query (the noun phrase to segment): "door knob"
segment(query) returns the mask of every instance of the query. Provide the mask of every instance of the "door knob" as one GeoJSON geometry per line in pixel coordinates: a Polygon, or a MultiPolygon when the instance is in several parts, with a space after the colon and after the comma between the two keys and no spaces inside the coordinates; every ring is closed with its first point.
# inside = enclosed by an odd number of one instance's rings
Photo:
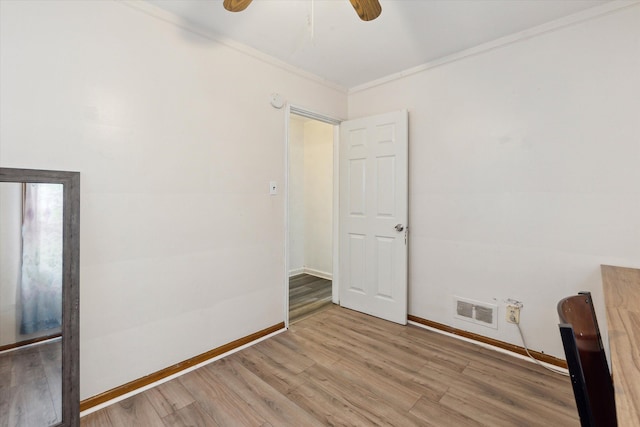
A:
{"type": "Polygon", "coordinates": [[[401,224],[396,224],[398,225],[394,225],[396,226],[394,227],[396,231],[401,232],[404,230],[404,226],[401,224]]]}

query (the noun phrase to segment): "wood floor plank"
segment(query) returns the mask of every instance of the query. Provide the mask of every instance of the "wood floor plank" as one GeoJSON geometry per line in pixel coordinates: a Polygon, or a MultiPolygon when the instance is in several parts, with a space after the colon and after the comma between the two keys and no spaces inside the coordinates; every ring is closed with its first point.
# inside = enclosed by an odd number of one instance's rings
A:
{"type": "Polygon", "coordinates": [[[0,418],[0,426],[17,427],[29,427],[42,425],[47,426],[55,424],[59,422],[59,420],[51,399],[46,378],[44,376],[39,378],[33,379],[28,383],[16,385],[6,388],[0,390],[0,409],[2,410],[0,418]]]}
{"type": "Polygon", "coordinates": [[[309,382],[313,382],[328,393],[339,397],[348,403],[353,410],[372,421],[372,425],[409,426],[419,426],[423,423],[416,417],[409,413],[395,408],[376,392],[374,388],[365,383],[353,381],[353,377],[347,377],[321,365],[315,365],[303,373],[309,382]]]}
{"type": "Polygon", "coordinates": [[[314,360],[301,353],[297,353],[290,350],[278,340],[265,340],[254,346],[255,349],[265,354],[276,362],[281,365],[287,365],[288,369],[295,373],[299,373],[315,363],[314,360]]]}
{"type": "Polygon", "coordinates": [[[42,363],[42,360],[37,345],[23,350],[19,350],[9,353],[12,360],[12,364],[11,371],[12,375],[11,380],[11,386],[17,386],[46,377],[42,363]]]}
{"type": "Polygon", "coordinates": [[[61,354],[60,339],[42,342],[14,350],[0,353],[0,426],[14,426],[49,425],[59,423],[61,419],[61,354]]]}
{"type": "Polygon", "coordinates": [[[12,367],[13,361],[11,353],[5,353],[0,355],[0,393],[4,389],[12,386],[12,367]]]}
{"type": "Polygon", "coordinates": [[[373,353],[397,360],[401,360],[405,364],[410,364],[417,367],[422,366],[428,359],[416,354],[417,347],[410,351],[406,351],[399,348],[385,339],[377,339],[370,337],[368,332],[357,328],[353,324],[349,327],[345,327],[337,323],[329,317],[327,320],[319,321],[317,323],[318,332],[325,335],[327,340],[336,346],[349,353],[355,348],[361,349],[362,354],[373,353]]]}
{"type": "Polygon", "coordinates": [[[324,425],[339,426],[363,426],[376,424],[375,419],[369,418],[364,414],[358,411],[346,400],[334,394],[328,392],[313,381],[303,383],[301,386],[287,393],[287,397],[293,401],[299,406],[324,425]]]}
{"type": "Polygon", "coordinates": [[[253,348],[249,348],[243,351],[230,356],[230,360],[236,360],[253,373],[282,394],[286,394],[297,387],[302,384],[303,380],[299,373],[291,371],[287,364],[281,364],[275,361],[263,353],[253,348]]]}
{"type": "Polygon", "coordinates": [[[103,409],[87,415],[81,418],[81,426],[86,427],[94,427],[113,426],[117,425],[112,422],[106,409],[103,409]]]}
{"type": "Polygon", "coordinates": [[[336,362],[339,358],[336,354],[323,345],[317,345],[301,336],[298,334],[293,333],[289,334],[280,334],[275,341],[279,342],[287,348],[288,352],[292,352],[304,356],[309,360],[329,366],[336,362]]]}
{"type": "Polygon", "coordinates": [[[332,307],[290,325],[290,330],[143,393],[147,399],[132,403],[143,407],[125,411],[124,416],[107,408],[81,421],[84,427],[119,427],[139,418],[161,420],[165,426],[201,425],[224,426],[305,426],[322,425],[367,426],[514,426],[578,426],[579,422],[569,380],[549,372],[532,363],[414,326],[402,326],[338,307],[332,307]]]}
{"type": "Polygon", "coordinates": [[[273,425],[289,425],[322,426],[322,424],[290,400],[256,376],[239,363],[229,359],[224,359],[204,367],[208,370],[222,382],[233,388],[236,393],[243,398],[247,405],[258,408],[259,412],[273,425]]]}
{"type": "Polygon", "coordinates": [[[238,425],[241,426],[256,426],[265,425],[267,420],[256,412],[253,408],[249,407],[243,399],[225,383],[221,382],[206,369],[202,368],[177,378],[180,382],[196,400],[204,411],[217,423],[222,426],[238,425]]]}
{"type": "Polygon", "coordinates": [[[38,345],[39,353],[45,376],[47,380],[49,392],[56,415],[56,420],[62,420],[62,351],[61,340],[59,339],[49,343],[45,343],[38,345]]]}
{"type": "Polygon", "coordinates": [[[162,418],[165,427],[220,427],[201,407],[198,403],[194,402],[181,408],[170,414],[162,418]]]}
{"type": "Polygon", "coordinates": [[[317,297],[321,297],[326,295],[330,295],[330,287],[331,281],[323,279],[319,279],[302,286],[290,287],[290,296],[293,300],[293,304],[297,302],[295,297],[302,295],[314,295],[317,297]]]}
{"type": "Polygon", "coordinates": [[[290,322],[289,327],[289,331],[294,331],[302,329],[316,329],[316,323],[310,323],[317,319],[321,319],[325,318],[328,314],[326,313],[331,313],[334,308],[339,306],[331,304],[324,310],[320,310],[315,312],[310,316],[306,316],[300,320],[305,320],[303,321],[290,322]]]}
{"type": "Polygon", "coordinates": [[[420,398],[421,394],[414,390],[405,386],[396,378],[392,378],[388,375],[380,374],[379,370],[373,369],[368,365],[358,360],[351,360],[343,359],[333,365],[333,369],[338,373],[351,380],[361,382],[362,386],[366,385],[373,388],[378,395],[395,407],[408,411],[420,398]],[[361,379],[366,378],[366,380],[361,379]]]}
{"type": "Polygon", "coordinates": [[[106,408],[110,419],[114,426],[125,426],[148,427],[161,426],[163,422],[149,401],[146,394],[137,394],[122,401],[114,404],[106,408]]]}
{"type": "Polygon", "coordinates": [[[467,393],[460,389],[453,389],[448,391],[438,403],[443,407],[472,419],[481,425],[489,427],[512,427],[515,425],[529,426],[532,422],[525,420],[516,421],[512,414],[501,410],[483,400],[479,399],[472,393],[467,393]]]}
{"type": "Polygon", "coordinates": [[[324,310],[329,309],[332,304],[330,296],[328,298],[320,300],[316,300],[308,301],[300,305],[290,308],[290,323],[294,323],[299,321],[314,314],[324,310]]]}
{"type": "Polygon", "coordinates": [[[399,334],[406,329],[406,325],[402,325],[373,316],[353,310],[343,309],[336,306],[336,309],[328,313],[328,315],[334,317],[338,324],[353,325],[357,324],[377,329],[379,331],[386,332],[395,335],[399,334]],[[336,320],[341,318],[341,321],[336,320]]]}
{"type": "Polygon", "coordinates": [[[550,372],[531,362],[517,358],[507,354],[483,347],[477,344],[468,342],[462,340],[454,339],[446,335],[410,325],[401,335],[410,337],[416,346],[423,347],[428,347],[440,352],[445,353],[461,354],[470,361],[475,361],[483,365],[490,365],[498,368],[511,367],[517,371],[526,373],[526,376],[539,378],[546,383],[551,384],[572,393],[571,389],[566,390],[567,378],[557,374],[550,372]]]}
{"type": "Polygon", "coordinates": [[[525,397],[517,396],[513,398],[507,393],[498,398],[469,389],[459,388],[452,388],[445,395],[441,401],[441,405],[463,412],[468,416],[489,427],[521,425],[545,427],[554,426],[578,427],[580,423],[577,417],[577,411],[575,417],[566,417],[561,414],[540,410],[540,406],[534,404],[528,405],[525,397]]]}
{"type": "Polygon", "coordinates": [[[178,411],[183,408],[190,405],[195,402],[195,399],[181,383],[177,381],[170,381],[159,385],[151,389],[146,393],[150,402],[160,417],[163,418],[178,411]]]}
{"type": "Polygon", "coordinates": [[[289,324],[297,322],[313,314],[330,308],[332,304],[332,282],[328,280],[306,274],[303,274],[289,278],[289,324]]]}
{"type": "Polygon", "coordinates": [[[536,402],[571,416],[575,414],[576,409],[572,394],[559,392],[550,391],[548,385],[528,377],[514,375],[515,371],[506,367],[499,369],[492,366],[482,365],[474,361],[464,370],[464,375],[478,379],[485,383],[494,385],[498,387],[503,387],[507,386],[512,393],[523,395],[536,402]]]}
{"type": "MultiPolygon", "coordinates": [[[[444,374],[449,378],[450,387],[449,391],[454,390],[470,394],[485,402],[485,407],[488,408],[492,407],[496,410],[512,414],[513,419],[521,419],[526,414],[536,414],[536,418],[551,424],[554,422],[562,422],[563,426],[572,418],[556,408],[552,409],[533,400],[528,396],[524,394],[514,393],[512,389],[504,385],[498,385],[494,383],[490,383],[472,376],[467,375],[464,373],[453,375],[444,374]]],[[[431,370],[430,371],[439,369],[435,367],[423,367],[421,371],[431,370]]]]}
{"type": "Polygon", "coordinates": [[[303,284],[309,281],[311,281],[317,279],[316,276],[314,276],[304,273],[296,275],[290,277],[290,281],[295,284],[303,284]]]}
{"type": "Polygon", "coordinates": [[[481,427],[482,424],[456,410],[446,407],[426,398],[420,398],[411,409],[410,412],[423,420],[425,426],[429,426],[438,427],[448,425],[454,425],[458,427],[481,427]]]}
{"type": "Polygon", "coordinates": [[[371,373],[379,376],[389,381],[394,382],[402,387],[430,400],[434,401],[438,401],[449,388],[449,384],[426,376],[416,371],[411,367],[397,363],[391,362],[385,359],[381,359],[368,357],[360,361],[367,370],[371,373]]]}
{"type": "Polygon", "coordinates": [[[294,276],[290,278],[290,289],[295,289],[300,287],[307,286],[313,283],[323,283],[329,280],[308,274],[299,274],[301,275],[294,276]]]}
{"type": "Polygon", "coordinates": [[[290,286],[290,296],[293,304],[297,303],[301,296],[308,295],[323,296],[329,293],[330,288],[329,287],[330,281],[322,279],[320,279],[304,285],[296,286],[290,286]]]}
{"type": "MultiPolygon", "coordinates": [[[[425,345],[418,345],[419,343],[414,340],[408,338],[400,333],[392,333],[377,326],[377,322],[365,322],[366,319],[362,319],[350,323],[350,328],[361,335],[383,347],[380,349],[382,354],[388,354],[389,350],[398,354],[409,354],[416,357],[413,361],[413,366],[429,361],[431,363],[439,363],[457,371],[461,371],[466,367],[469,362],[469,358],[465,356],[461,356],[445,349],[441,350],[429,344],[425,345]]],[[[409,327],[397,325],[402,329],[392,328],[402,332],[409,327]]]]}
{"type": "MultiPolygon", "coordinates": [[[[306,332],[302,334],[293,332],[287,335],[287,339],[295,340],[296,342],[300,344],[301,349],[304,349],[304,354],[317,363],[328,367],[332,365],[340,359],[340,354],[334,351],[335,349],[328,345],[326,341],[323,341],[323,337],[315,337],[314,339],[310,339],[306,332]]],[[[312,330],[308,332],[312,334],[312,330]]]]}

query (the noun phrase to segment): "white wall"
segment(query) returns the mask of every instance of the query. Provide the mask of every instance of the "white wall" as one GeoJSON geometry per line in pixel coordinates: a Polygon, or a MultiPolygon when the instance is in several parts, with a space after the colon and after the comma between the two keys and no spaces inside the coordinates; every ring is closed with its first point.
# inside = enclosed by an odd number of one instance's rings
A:
{"type": "Polygon", "coordinates": [[[520,323],[531,348],[564,358],[557,327],[556,302],[563,297],[584,289],[593,291],[601,325],[606,325],[599,265],[603,263],[640,267],[640,6],[636,6],[512,43],[349,95],[349,118],[405,108],[410,110],[410,269],[409,310],[410,314],[520,345],[521,341],[514,326],[506,323],[501,310],[498,331],[453,319],[452,295],[498,303],[502,311],[506,297],[524,302],[520,323]]]}
{"type": "Polygon", "coordinates": [[[81,399],[87,398],[284,320],[284,209],[283,192],[274,197],[267,194],[270,179],[284,184],[285,112],[269,106],[269,95],[276,91],[292,102],[335,117],[347,116],[345,94],[173,25],[171,16],[144,5],[149,14],[122,3],[107,1],[79,1],[0,2],[0,166],[81,171],[81,399]]]}
{"type": "Polygon", "coordinates": [[[289,133],[289,160],[290,164],[289,175],[289,242],[290,262],[289,268],[291,275],[305,272],[331,278],[332,274],[332,251],[333,179],[333,125],[292,115],[289,133]]]}
{"type": "Polygon", "coordinates": [[[304,153],[305,217],[305,267],[330,277],[332,273],[332,247],[333,184],[333,126],[319,121],[307,121],[304,128],[304,153]]]}
{"type": "MultiPolygon", "coordinates": [[[[81,265],[81,395],[84,399],[283,320],[283,195],[268,196],[268,181],[284,182],[284,111],[269,107],[268,94],[278,92],[294,103],[334,117],[346,117],[346,95],[171,24],[172,17],[154,10],[163,20],[117,2],[0,1],[0,166],[74,170],[82,172],[81,265]]],[[[473,326],[453,320],[451,295],[489,301],[513,297],[523,301],[522,325],[532,348],[561,356],[554,306],[559,298],[582,289],[591,289],[601,301],[599,263],[640,266],[640,119],[640,76],[639,6],[521,41],[349,96],[350,118],[403,108],[410,109],[410,313],[468,330],[473,326]]],[[[478,327],[473,331],[520,345],[515,329],[501,320],[497,331],[478,327]]]]}

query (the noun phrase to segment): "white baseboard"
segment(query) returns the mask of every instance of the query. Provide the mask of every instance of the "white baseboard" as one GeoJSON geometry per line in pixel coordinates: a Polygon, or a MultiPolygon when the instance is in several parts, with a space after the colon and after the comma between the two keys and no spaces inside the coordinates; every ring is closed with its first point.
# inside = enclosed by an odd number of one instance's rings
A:
{"type": "Polygon", "coordinates": [[[486,343],[445,331],[426,325],[414,321],[408,320],[408,324],[425,329],[456,339],[474,344],[479,346],[485,348],[523,360],[533,363],[541,364],[548,369],[555,370],[563,374],[569,374],[568,369],[548,363],[544,361],[536,360],[536,361],[531,357],[526,356],[509,350],[486,343]]]}
{"type": "Polygon", "coordinates": [[[99,404],[80,412],[80,416],[81,418],[94,412],[138,394],[186,374],[206,365],[210,364],[218,360],[233,354],[286,331],[288,329],[284,328],[268,334],[223,353],[192,366],[183,369],[173,374],[160,379],[154,382],[141,387],[136,388],[128,392],[107,401],[99,404]]]}
{"type": "Polygon", "coordinates": [[[332,273],[325,272],[305,267],[303,272],[310,275],[321,278],[329,280],[332,280],[332,273]]]}
{"type": "Polygon", "coordinates": [[[304,268],[300,268],[294,269],[289,271],[289,278],[300,274],[306,274],[325,279],[332,280],[332,273],[325,272],[307,267],[302,267],[304,268]]]}
{"type": "Polygon", "coordinates": [[[304,272],[304,268],[297,268],[289,271],[289,277],[292,277],[297,275],[305,273],[304,272]]]}

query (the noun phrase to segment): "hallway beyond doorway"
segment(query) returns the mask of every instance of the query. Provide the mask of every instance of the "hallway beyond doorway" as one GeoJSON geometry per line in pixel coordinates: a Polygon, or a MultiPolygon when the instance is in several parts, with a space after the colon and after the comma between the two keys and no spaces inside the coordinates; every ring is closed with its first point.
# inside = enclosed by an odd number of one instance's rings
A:
{"type": "Polygon", "coordinates": [[[310,315],[321,311],[332,306],[332,281],[307,274],[301,274],[290,277],[289,282],[289,322],[293,323],[310,315]]]}

